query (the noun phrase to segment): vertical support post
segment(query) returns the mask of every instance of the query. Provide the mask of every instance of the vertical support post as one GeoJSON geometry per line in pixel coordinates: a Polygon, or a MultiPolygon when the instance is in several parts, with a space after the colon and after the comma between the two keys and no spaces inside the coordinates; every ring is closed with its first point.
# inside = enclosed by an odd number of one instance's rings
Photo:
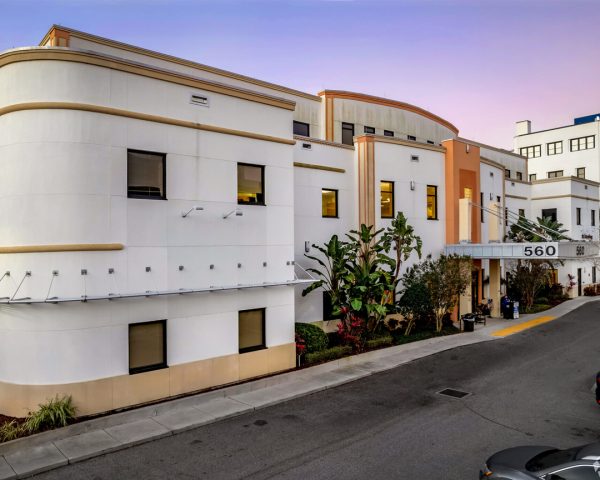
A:
{"type": "Polygon", "coordinates": [[[459,201],[459,242],[465,242],[470,243],[472,240],[472,212],[471,199],[467,198],[460,198],[459,201]]]}
{"type": "Polygon", "coordinates": [[[489,259],[489,294],[492,301],[492,307],[491,316],[497,318],[501,317],[500,305],[501,297],[501,287],[500,264],[500,259],[489,259]]]}

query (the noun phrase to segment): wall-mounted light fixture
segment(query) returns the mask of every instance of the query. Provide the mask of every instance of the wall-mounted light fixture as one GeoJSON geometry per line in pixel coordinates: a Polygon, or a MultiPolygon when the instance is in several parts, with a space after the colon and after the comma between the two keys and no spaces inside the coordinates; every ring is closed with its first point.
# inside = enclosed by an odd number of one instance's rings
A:
{"type": "Polygon", "coordinates": [[[222,215],[223,219],[225,219],[234,214],[235,212],[235,216],[243,216],[243,211],[242,211],[239,209],[235,209],[225,214],[222,215]]]}
{"type": "Polygon", "coordinates": [[[305,253],[309,253],[310,251],[310,241],[305,241],[304,247],[305,253]]]}
{"type": "Polygon", "coordinates": [[[186,212],[182,212],[181,216],[184,218],[188,216],[192,211],[197,211],[204,210],[204,208],[200,206],[194,206],[191,208],[186,212]]]}
{"type": "Polygon", "coordinates": [[[412,180],[410,182],[410,190],[413,191],[415,190],[415,182],[416,181],[412,180]]]}

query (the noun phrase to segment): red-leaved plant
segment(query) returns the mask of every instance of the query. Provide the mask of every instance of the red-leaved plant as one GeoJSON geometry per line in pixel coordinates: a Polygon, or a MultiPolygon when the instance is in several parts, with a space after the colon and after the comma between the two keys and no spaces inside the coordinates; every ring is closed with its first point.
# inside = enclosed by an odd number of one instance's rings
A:
{"type": "Polygon", "coordinates": [[[365,341],[366,326],[364,320],[352,313],[350,311],[348,307],[342,307],[340,312],[344,315],[342,321],[337,325],[340,338],[342,344],[351,346],[354,353],[360,352],[364,349],[365,341]]]}

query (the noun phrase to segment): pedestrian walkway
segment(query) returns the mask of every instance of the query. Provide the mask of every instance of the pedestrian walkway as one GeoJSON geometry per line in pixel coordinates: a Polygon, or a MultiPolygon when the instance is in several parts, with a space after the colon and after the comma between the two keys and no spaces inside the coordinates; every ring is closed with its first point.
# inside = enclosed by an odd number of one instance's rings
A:
{"type": "Polygon", "coordinates": [[[597,298],[593,297],[580,297],[538,314],[524,315],[517,320],[488,319],[485,326],[477,326],[474,332],[434,338],[356,355],[308,368],[282,374],[183,398],[168,401],[106,416],[9,442],[0,445],[0,480],[26,477],[65,465],[168,436],[190,429],[331,388],[390,369],[423,357],[458,347],[498,339],[497,332],[515,327],[531,328],[543,318],[557,318],[597,298]]]}

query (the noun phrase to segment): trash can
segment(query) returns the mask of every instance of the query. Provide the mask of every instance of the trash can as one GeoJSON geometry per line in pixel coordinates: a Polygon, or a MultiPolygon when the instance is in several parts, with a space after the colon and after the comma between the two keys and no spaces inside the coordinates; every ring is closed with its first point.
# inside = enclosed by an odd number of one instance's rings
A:
{"type": "Polygon", "coordinates": [[[463,325],[463,331],[466,332],[474,332],[474,329],[475,317],[471,315],[466,315],[462,317],[463,325]]]}
{"type": "Polygon", "coordinates": [[[512,301],[508,302],[504,310],[503,315],[504,319],[514,319],[514,303],[515,302],[512,301]]]}

